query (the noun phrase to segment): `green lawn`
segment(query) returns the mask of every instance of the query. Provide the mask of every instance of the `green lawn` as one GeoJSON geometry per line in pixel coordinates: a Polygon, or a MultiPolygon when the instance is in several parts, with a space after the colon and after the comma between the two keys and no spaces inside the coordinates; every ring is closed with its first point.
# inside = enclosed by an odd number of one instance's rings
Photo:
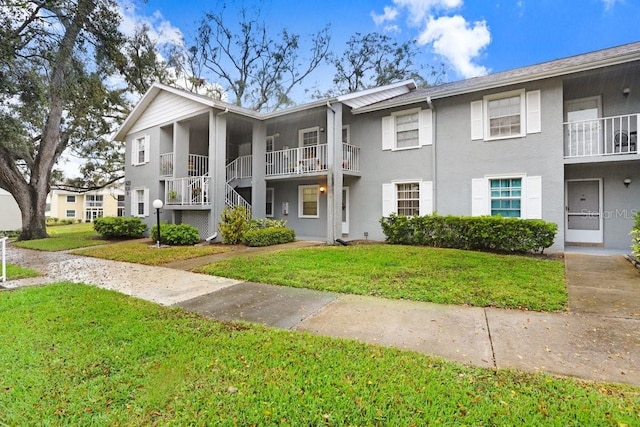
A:
{"type": "Polygon", "coordinates": [[[333,246],[300,249],[220,261],[198,269],[199,272],[250,281],[354,294],[440,303],[527,309],[542,311],[563,310],[567,300],[564,272],[564,265],[562,261],[523,256],[505,255],[468,251],[396,245],[354,245],[349,247],[333,246]]]}
{"type": "Polygon", "coordinates": [[[630,425],[640,424],[640,388],[581,382],[539,374],[528,374],[467,367],[411,352],[251,325],[220,322],[93,287],[67,283],[0,293],[0,349],[0,425],[377,425],[630,425]]]}
{"type": "Polygon", "coordinates": [[[234,249],[230,246],[220,245],[186,246],[177,246],[158,248],[153,247],[153,242],[149,240],[139,241],[122,242],[104,246],[74,250],[73,254],[95,257],[112,260],[138,263],[148,265],[159,265],[174,261],[210,255],[229,251],[234,249]]]}
{"type": "Polygon", "coordinates": [[[16,265],[7,263],[6,268],[7,280],[10,280],[23,278],[39,276],[40,273],[32,269],[26,268],[16,265]]]}
{"type": "Polygon", "coordinates": [[[100,239],[98,235],[93,229],[93,223],[80,223],[69,225],[48,227],[47,231],[50,237],[49,238],[15,242],[12,244],[23,248],[47,251],[59,251],[104,244],[109,242],[106,240],[100,239]]]}

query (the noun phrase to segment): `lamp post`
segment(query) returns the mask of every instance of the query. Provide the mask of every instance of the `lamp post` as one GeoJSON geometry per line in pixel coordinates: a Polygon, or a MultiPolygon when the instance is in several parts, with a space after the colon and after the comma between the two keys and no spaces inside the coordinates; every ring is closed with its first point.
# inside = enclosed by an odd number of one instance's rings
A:
{"type": "Polygon", "coordinates": [[[157,199],[152,202],[152,206],[156,209],[157,221],[157,247],[160,248],[161,237],[160,222],[160,210],[163,206],[163,204],[162,200],[158,199],[157,199]]]}

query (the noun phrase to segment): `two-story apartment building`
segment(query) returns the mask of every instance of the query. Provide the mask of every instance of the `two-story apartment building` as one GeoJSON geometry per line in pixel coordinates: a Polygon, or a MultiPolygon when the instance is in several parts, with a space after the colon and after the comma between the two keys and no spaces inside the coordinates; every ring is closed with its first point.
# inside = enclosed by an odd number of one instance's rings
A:
{"type": "Polygon", "coordinates": [[[126,142],[126,214],[141,216],[151,225],[155,220],[150,204],[155,198],[164,201],[162,220],[195,225],[203,238],[215,233],[224,206],[243,205],[251,209],[254,217],[284,218],[300,237],[334,241],[338,238],[357,239],[384,239],[378,219],[392,212],[409,215],[417,214],[492,215],[543,219],[557,223],[560,229],[553,248],[560,251],[567,245],[595,245],[610,248],[629,248],[633,215],[640,205],[640,158],[637,145],[638,118],[640,114],[640,42],[476,78],[420,89],[409,81],[319,101],[272,113],[259,113],[157,83],[144,96],[117,133],[116,140],[126,142]]]}
{"type": "Polygon", "coordinates": [[[48,196],[49,202],[48,216],[61,219],[72,219],[84,222],[92,222],[97,218],[105,216],[124,216],[125,210],[125,201],[124,190],[120,188],[110,187],[101,189],[84,192],[73,192],[62,190],[52,190],[48,196]]]}

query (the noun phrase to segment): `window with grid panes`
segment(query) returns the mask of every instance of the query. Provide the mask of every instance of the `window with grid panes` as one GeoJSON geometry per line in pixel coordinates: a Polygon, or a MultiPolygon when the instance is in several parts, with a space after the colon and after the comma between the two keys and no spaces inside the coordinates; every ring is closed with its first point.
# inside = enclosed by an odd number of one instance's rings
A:
{"type": "Polygon", "coordinates": [[[396,185],[397,215],[404,215],[408,216],[419,215],[419,206],[420,200],[419,183],[402,183],[396,185]]]}
{"type": "Polygon", "coordinates": [[[396,148],[407,148],[419,146],[419,111],[412,112],[414,113],[395,115],[396,137],[396,148]]]}
{"type": "Polygon", "coordinates": [[[317,218],[319,215],[318,209],[319,199],[319,193],[317,185],[305,185],[299,187],[299,217],[304,218],[317,218]]]}
{"type": "Polygon", "coordinates": [[[144,216],[145,212],[145,204],[144,189],[136,189],[136,195],[137,211],[137,215],[142,216],[144,216]]]}
{"type": "Polygon", "coordinates": [[[497,99],[489,100],[487,104],[489,123],[489,137],[494,138],[506,137],[521,134],[521,106],[522,98],[520,94],[514,96],[497,99]]]}
{"type": "Polygon", "coordinates": [[[522,178],[506,178],[502,179],[490,179],[491,215],[495,216],[510,217],[521,217],[522,180],[522,178]]]}

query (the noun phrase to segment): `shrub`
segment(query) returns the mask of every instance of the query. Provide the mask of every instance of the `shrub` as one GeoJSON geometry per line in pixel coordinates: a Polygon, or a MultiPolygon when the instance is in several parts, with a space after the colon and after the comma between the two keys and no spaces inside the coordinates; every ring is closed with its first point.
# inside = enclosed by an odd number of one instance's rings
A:
{"type": "Polygon", "coordinates": [[[636,258],[640,258],[640,211],[634,215],[634,226],[630,233],[632,236],[632,243],[631,247],[633,253],[636,258]]]}
{"type": "Polygon", "coordinates": [[[258,219],[254,219],[250,220],[248,225],[248,229],[277,228],[275,227],[282,228],[286,228],[286,220],[284,219],[279,220],[275,219],[267,218],[260,218],[258,219]]]}
{"type": "Polygon", "coordinates": [[[267,246],[291,242],[295,240],[295,233],[292,229],[284,227],[271,227],[267,228],[255,228],[247,230],[244,234],[242,240],[245,245],[254,247],[261,246],[267,246]]]}
{"type": "Polygon", "coordinates": [[[106,238],[136,238],[141,237],[148,227],[143,223],[140,218],[134,217],[101,217],[95,219],[93,225],[95,231],[102,236],[106,238]]]}
{"type": "Polygon", "coordinates": [[[557,225],[543,220],[529,219],[507,218],[488,216],[475,217],[430,215],[410,217],[392,214],[389,218],[381,218],[380,222],[387,241],[396,244],[411,244],[450,248],[474,250],[487,250],[499,252],[521,252],[542,251],[552,245],[557,231],[557,225]]]}
{"type": "Polygon", "coordinates": [[[69,224],[79,223],[83,221],[81,219],[69,218],[61,218],[63,219],[52,217],[48,217],[50,218],[46,218],[46,225],[50,227],[52,226],[71,225],[69,224]]]}
{"type": "Polygon", "coordinates": [[[250,221],[250,214],[245,207],[237,206],[232,208],[227,207],[222,211],[219,227],[222,237],[223,243],[230,244],[236,244],[241,242],[245,231],[248,230],[250,221]]]}
{"type": "MultiPolygon", "coordinates": [[[[200,238],[198,230],[194,227],[188,224],[173,224],[163,223],[160,225],[161,239],[161,244],[176,245],[193,245],[199,242],[200,238]]],[[[151,230],[151,237],[154,242],[158,240],[157,226],[154,225],[151,230]]]]}

